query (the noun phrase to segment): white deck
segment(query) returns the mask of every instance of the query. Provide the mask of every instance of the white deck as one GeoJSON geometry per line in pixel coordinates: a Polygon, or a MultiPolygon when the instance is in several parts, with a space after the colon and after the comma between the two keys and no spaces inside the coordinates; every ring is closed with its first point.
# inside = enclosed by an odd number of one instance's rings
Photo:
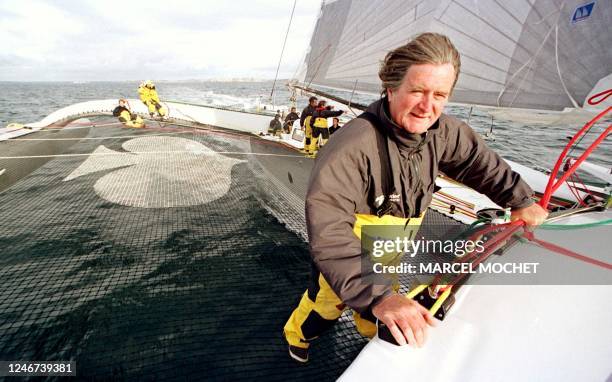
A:
{"type": "MultiPolygon", "coordinates": [[[[423,348],[401,347],[386,342],[376,337],[368,343],[357,358],[341,377],[341,381],[550,381],[606,381],[612,374],[612,312],[608,303],[612,294],[612,285],[605,285],[467,285],[458,290],[456,302],[445,320],[429,330],[429,338],[423,348]]],[[[609,249],[612,245],[612,224],[592,230],[566,231],[565,238],[556,244],[610,263],[609,249]]],[[[522,244],[512,248],[502,256],[513,257],[518,261],[545,256],[559,263],[559,271],[568,277],[587,268],[609,280],[612,272],[571,258],[552,253],[532,244],[522,244]]],[[[577,215],[557,221],[553,224],[582,224],[612,219],[612,210],[577,215]]],[[[536,236],[544,239],[551,236],[549,232],[538,230],[536,236]]]]}

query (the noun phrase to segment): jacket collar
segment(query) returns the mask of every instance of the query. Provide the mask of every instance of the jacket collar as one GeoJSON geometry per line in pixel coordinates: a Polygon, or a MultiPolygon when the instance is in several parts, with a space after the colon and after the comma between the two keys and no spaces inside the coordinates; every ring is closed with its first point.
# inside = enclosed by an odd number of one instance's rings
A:
{"type": "Polygon", "coordinates": [[[412,151],[424,145],[430,141],[433,135],[437,134],[439,129],[439,120],[435,122],[433,126],[429,128],[427,132],[422,134],[415,134],[407,132],[393,121],[390,116],[388,101],[387,97],[382,97],[381,99],[375,102],[368,107],[368,111],[377,115],[382,122],[387,133],[396,143],[400,151],[412,151]]]}

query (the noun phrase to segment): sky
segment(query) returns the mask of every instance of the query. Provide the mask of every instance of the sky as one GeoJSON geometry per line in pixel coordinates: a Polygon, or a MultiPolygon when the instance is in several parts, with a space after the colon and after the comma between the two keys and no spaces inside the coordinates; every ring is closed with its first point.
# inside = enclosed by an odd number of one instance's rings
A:
{"type": "MultiPolygon", "coordinates": [[[[147,78],[158,80],[219,79],[249,78],[270,79],[274,78],[294,2],[293,0],[164,0],[127,0],[119,1],[88,0],[74,1],[0,0],[0,40],[3,48],[0,52],[0,81],[82,81],[141,80],[147,78]]],[[[297,0],[296,6],[278,78],[291,78],[304,57],[321,5],[320,0],[297,0]]]]}

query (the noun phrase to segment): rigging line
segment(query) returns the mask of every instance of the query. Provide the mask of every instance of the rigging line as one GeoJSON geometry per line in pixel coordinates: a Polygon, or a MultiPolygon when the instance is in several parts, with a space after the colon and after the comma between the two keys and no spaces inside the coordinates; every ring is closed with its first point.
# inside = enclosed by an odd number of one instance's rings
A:
{"type": "Polygon", "coordinates": [[[177,134],[182,134],[191,133],[191,131],[179,131],[179,132],[152,134],[129,135],[121,136],[94,137],[70,138],[12,138],[11,141],[69,141],[76,140],[74,141],[87,140],[100,140],[115,139],[132,138],[136,138],[154,136],[171,136],[177,134]]]}
{"type": "MultiPolygon", "coordinates": [[[[179,109],[177,107],[176,111],[177,111],[181,114],[189,119],[193,122],[194,122],[192,134],[196,135],[195,134],[196,126],[195,124],[199,124],[201,122],[199,122],[195,119],[189,115],[183,112],[179,109]]],[[[168,114],[169,116],[169,112],[168,110],[168,114]]]]}
{"type": "MultiPolygon", "coordinates": [[[[593,194],[590,189],[586,186],[585,182],[581,179],[577,172],[576,171],[573,175],[573,177],[577,179],[579,183],[582,187],[582,189],[576,188],[577,192],[579,190],[581,190],[589,195],[594,198],[596,198],[596,195],[593,194]]],[[[576,183],[575,180],[574,183],[576,183]]]]}
{"type": "MultiPolygon", "coordinates": [[[[307,49],[305,49],[303,54],[301,60],[300,59],[301,64],[297,66],[292,78],[295,79],[298,72],[300,70],[305,66],[304,81],[307,73],[308,68],[308,64],[306,62],[306,56],[308,55],[312,48],[312,41],[311,41],[307,49]]],[[[314,36],[318,22],[322,15],[324,3],[322,3],[317,17],[314,24],[310,30],[310,34],[309,35],[314,37],[314,36]]]]}
{"type": "Polygon", "coordinates": [[[576,182],[573,179],[573,175],[571,175],[566,182],[565,182],[573,196],[575,197],[579,206],[584,207],[588,205],[585,203],[580,195],[579,191],[576,186],[576,182]],[[574,183],[570,185],[570,181],[574,183]]]}
{"type": "Polygon", "coordinates": [[[555,182],[555,180],[571,146],[574,145],[579,136],[583,135],[585,131],[595,124],[600,119],[610,112],[612,110],[612,106],[611,106],[604,110],[588,122],[575,134],[559,156],[551,173],[547,184],[545,192],[539,203],[542,207],[546,208],[554,192],[577,168],[591,153],[612,131],[612,124],[595,140],[566,172],[555,182]]]}
{"type": "Polygon", "coordinates": [[[612,270],[612,264],[607,262],[596,259],[592,257],[585,256],[567,249],[546,241],[535,238],[533,232],[525,231],[523,234],[527,239],[536,244],[544,248],[559,254],[577,259],[590,264],[601,267],[605,269],[612,270]]]}
{"type": "MultiPolygon", "coordinates": [[[[326,98],[346,105],[347,101],[342,98],[322,91],[317,89],[311,88],[296,84],[294,87],[300,89],[305,92],[315,94],[326,98]]],[[[367,110],[367,106],[356,103],[351,104],[356,108],[363,111],[367,110]]]]}
{"type": "Polygon", "coordinates": [[[539,226],[538,229],[553,230],[574,230],[588,228],[596,227],[597,226],[608,225],[612,224],[612,219],[608,219],[604,220],[591,223],[575,224],[551,224],[545,223],[539,226]]]}
{"type": "Polygon", "coordinates": [[[358,81],[358,79],[356,79],[355,82],[350,98],[347,105],[348,109],[356,116],[358,114],[352,109],[351,104],[352,100],[355,93],[356,88],[358,81]]]}
{"type": "Polygon", "coordinates": [[[289,22],[287,30],[283,44],[280,56],[273,85],[270,96],[271,99],[274,93],[275,87],[275,86],[278,76],[278,74],[282,60],[283,55],[287,40],[290,29],[292,22],[297,1],[298,0],[294,0],[294,2],[289,22]]]}
{"type": "Polygon", "coordinates": [[[0,157],[0,159],[21,159],[44,158],[82,157],[85,156],[123,156],[142,155],[173,154],[186,154],[196,156],[213,156],[218,154],[231,155],[245,155],[277,157],[304,158],[303,154],[282,154],[266,153],[246,152],[226,151],[204,152],[171,150],[167,151],[144,151],[118,152],[108,152],[98,153],[94,152],[86,153],[60,154],[39,155],[23,156],[12,156],[0,157]]]}
{"type": "Polygon", "coordinates": [[[79,128],[102,127],[108,126],[119,125],[123,123],[121,122],[111,122],[113,123],[93,124],[71,124],[63,126],[51,124],[46,127],[39,130],[40,131],[56,131],[65,129],[70,130],[76,129],[79,128]],[[58,127],[53,127],[56,126],[58,127]]]}
{"type": "Polygon", "coordinates": [[[473,110],[473,106],[471,106],[469,112],[467,119],[467,122],[466,122],[469,126],[470,122],[472,116],[473,110]]]}
{"type": "Polygon", "coordinates": [[[591,130],[594,125],[591,125],[578,140],[572,146],[570,150],[567,155],[567,157],[570,157],[574,150],[578,148],[584,138],[589,134],[591,130]]]}

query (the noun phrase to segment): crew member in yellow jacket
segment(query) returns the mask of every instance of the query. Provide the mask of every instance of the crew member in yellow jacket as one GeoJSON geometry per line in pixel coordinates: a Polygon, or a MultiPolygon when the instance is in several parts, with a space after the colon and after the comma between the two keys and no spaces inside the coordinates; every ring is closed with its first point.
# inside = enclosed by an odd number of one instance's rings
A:
{"type": "Polygon", "coordinates": [[[161,105],[159,97],[155,88],[155,86],[151,80],[147,80],[139,85],[138,91],[140,99],[147,107],[149,111],[150,116],[153,117],[156,111],[162,119],[166,116],[167,112],[166,108],[161,105]]]}
{"type": "Polygon", "coordinates": [[[113,111],[113,116],[117,117],[126,127],[139,128],[145,127],[145,124],[142,118],[134,113],[132,113],[129,107],[129,103],[124,99],[120,99],[119,104],[113,111]]]}

